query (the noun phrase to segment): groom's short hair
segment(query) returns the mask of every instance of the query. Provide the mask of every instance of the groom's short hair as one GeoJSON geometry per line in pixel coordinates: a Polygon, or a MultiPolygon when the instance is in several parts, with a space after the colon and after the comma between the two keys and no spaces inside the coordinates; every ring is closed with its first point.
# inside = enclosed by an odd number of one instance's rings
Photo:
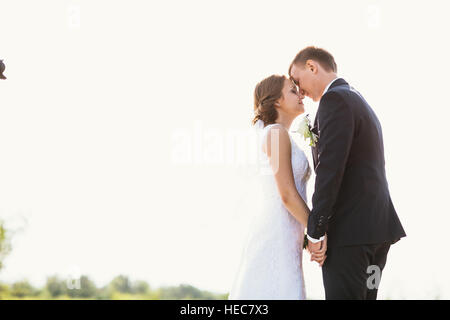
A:
{"type": "Polygon", "coordinates": [[[292,62],[289,68],[289,76],[293,65],[305,65],[307,60],[313,60],[319,63],[326,71],[331,72],[337,72],[337,66],[333,57],[329,52],[321,48],[316,47],[312,46],[309,46],[300,51],[296,56],[292,62]]]}

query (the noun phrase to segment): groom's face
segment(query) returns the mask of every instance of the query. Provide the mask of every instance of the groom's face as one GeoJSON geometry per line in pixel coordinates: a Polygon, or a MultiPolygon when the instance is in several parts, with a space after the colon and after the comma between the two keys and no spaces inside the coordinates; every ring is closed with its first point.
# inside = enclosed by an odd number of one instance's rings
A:
{"type": "Polygon", "coordinates": [[[290,73],[290,77],[298,86],[301,93],[306,96],[310,98],[314,101],[320,100],[320,96],[318,96],[315,83],[315,75],[313,71],[305,66],[298,65],[294,64],[291,69],[290,73]]]}

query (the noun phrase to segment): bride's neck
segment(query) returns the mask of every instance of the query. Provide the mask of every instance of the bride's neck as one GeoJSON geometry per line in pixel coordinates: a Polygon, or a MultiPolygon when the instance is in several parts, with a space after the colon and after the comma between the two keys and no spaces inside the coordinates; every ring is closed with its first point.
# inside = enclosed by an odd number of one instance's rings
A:
{"type": "Polygon", "coordinates": [[[289,130],[290,127],[292,123],[293,119],[285,119],[282,117],[278,117],[275,122],[281,125],[287,130],[289,130]]]}

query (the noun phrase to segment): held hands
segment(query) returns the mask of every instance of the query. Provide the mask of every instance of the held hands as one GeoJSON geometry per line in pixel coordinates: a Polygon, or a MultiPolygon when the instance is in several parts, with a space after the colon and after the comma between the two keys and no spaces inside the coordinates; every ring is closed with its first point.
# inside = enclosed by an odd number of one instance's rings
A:
{"type": "Polygon", "coordinates": [[[312,243],[311,241],[308,241],[308,251],[310,252],[311,256],[311,261],[316,261],[319,265],[321,268],[323,264],[327,256],[326,257],[327,245],[327,235],[325,234],[324,240],[321,241],[316,243],[312,243]]]}

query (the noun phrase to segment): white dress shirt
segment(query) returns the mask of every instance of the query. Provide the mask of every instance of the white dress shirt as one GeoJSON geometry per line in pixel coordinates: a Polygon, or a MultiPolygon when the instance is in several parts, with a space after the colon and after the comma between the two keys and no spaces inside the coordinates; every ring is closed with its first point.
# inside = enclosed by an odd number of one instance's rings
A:
{"type": "MultiPolygon", "coordinates": [[[[308,240],[312,242],[312,243],[316,243],[321,241],[324,240],[325,236],[320,237],[320,239],[316,239],[311,237],[308,235],[307,236],[308,240]]],[[[337,77],[331,81],[325,88],[323,93],[322,96],[326,93],[331,85],[338,79],[340,79],[337,77]]]]}
{"type": "Polygon", "coordinates": [[[340,78],[338,77],[337,77],[331,81],[325,88],[323,93],[322,96],[326,93],[331,85],[338,79],[340,78]]]}

